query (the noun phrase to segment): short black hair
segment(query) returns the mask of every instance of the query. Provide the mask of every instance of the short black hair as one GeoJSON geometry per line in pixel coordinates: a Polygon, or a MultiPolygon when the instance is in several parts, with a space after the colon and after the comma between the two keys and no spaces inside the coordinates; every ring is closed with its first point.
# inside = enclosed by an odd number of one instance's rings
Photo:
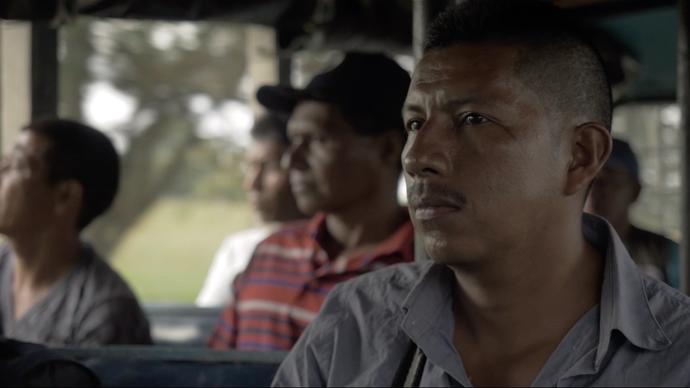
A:
{"type": "Polygon", "coordinates": [[[423,52],[456,44],[493,42],[520,46],[521,50],[515,67],[516,73],[524,83],[562,113],[575,113],[602,124],[610,130],[612,115],[612,100],[611,89],[601,57],[579,25],[558,8],[543,0],[465,0],[457,5],[449,7],[434,20],[428,31],[423,52]]]}
{"type": "Polygon", "coordinates": [[[287,133],[287,123],[288,119],[287,115],[269,112],[259,117],[254,124],[250,132],[252,139],[257,140],[269,140],[277,142],[277,143],[288,147],[290,143],[287,133]]]}
{"type": "Polygon", "coordinates": [[[49,147],[44,156],[48,169],[48,178],[51,183],[55,183],[67,180],[76,180],[81,184],[83,191],[82,207],[77,224],[79,231],[90,224],[92,220],[107,210],[113,202],[118,189],[120,169],[118,155],[113,145],[107,136],[101,132],[87,125],[74,121],[62,119],[42,119],[28,124],[23,130],[30,131],[45,137],[50,142],[49,147]]]}

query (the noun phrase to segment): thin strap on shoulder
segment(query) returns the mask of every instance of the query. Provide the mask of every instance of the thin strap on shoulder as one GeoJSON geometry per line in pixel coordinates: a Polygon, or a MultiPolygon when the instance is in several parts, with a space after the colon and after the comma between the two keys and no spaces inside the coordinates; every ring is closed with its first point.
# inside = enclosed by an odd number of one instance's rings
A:
{"type": "Polygon", "coordinates": [[[424,367],[426,361],[426,357],[421,350],[414,342],[410,341],[410,345],[400,365],[397,370],[392,383],[392,387],[419,387],[424,367]]]}
{"type": "Polygon", "coordinates": [[[421,379],[426,361],[426,357],[419,347],[415,351],[411,365],[403,386],[406,387],[419,387],[420,385],[421,379]]]}

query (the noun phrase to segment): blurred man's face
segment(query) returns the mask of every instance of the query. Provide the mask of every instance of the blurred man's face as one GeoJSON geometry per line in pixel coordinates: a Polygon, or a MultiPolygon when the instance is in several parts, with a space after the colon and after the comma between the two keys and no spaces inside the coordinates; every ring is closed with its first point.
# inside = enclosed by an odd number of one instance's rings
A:
{"type": "Polygon", "coordinates": [[[291,193],[287,169],[281,166],[281,159],[287,147],[278,141],[270,138],[254,140],[250,145],[245,156],[246,168],[244,183],[244,187],[247,192],[250,203],[263,222],[287,221],[294,218],[294,198],[291,193]]]}
{"type": "Polygon", "coordinates": [[[299,207],[303,212],[312,213],[319,211],[334,212],[345,209],[349,205],[362,201],[367,201],[380,184],[378,179],[380,170],[390,167],[382,165],[374,144],[373,137],[357,134],[336,108],[330,104],[313,101],[304,101],[297,105],[288,123],[288,135],[291,141],[290,158],[290,182],[299,207]]]}
{"type": "Polygon", "coordinates": [[[614,226],[618,225],[622,222],[627,222],[629,209],[636,200],[640,190],[640,186],[632,176],[622,169],[616,169],[609,167],[604,167],[593,182],[591,189],[585,208],[586,211],[603,217],[610,221],[614,226]]]}
{"type": "Polygon", "coordinates": [[[23,233],[35,233],[49,222],[53,216],[54,186],[49,183],[48,176],[48,167],[45,161],[44,156],[49,147],[49,141],[41,135],[25,130],[20,134],[16,143],[10,152],[3,157],[0,169],[0,233],[11,236],[23,233]]]}
{"type": "Polygon", "coordinates": [[[518,50],[507,46],[459,44],[426,52],[415,70],[403,111],[408,136],[402,157],[411,216],[416,230],[420,232],[426,250],[434,261],[450,264],[478,264],[482,258],[498,256],[541,234],[551,223],[553,215],[563,211],[563,188],[569,155],[562,152],[557,124],[537,94],[519,80],[514,71],[518,50]]]}

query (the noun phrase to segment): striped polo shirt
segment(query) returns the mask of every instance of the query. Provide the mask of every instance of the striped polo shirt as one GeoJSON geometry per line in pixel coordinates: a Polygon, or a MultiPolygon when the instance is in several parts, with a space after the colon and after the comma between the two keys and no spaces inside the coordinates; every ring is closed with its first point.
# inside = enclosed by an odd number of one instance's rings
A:
{"type": "Polygon", "coordinates": [[[413,243],[414,237],[411,222],[405,222],[395,232],[372,249],[347,256],[329,258],[321,243],[327,235],[325,214],[318,214],[311,219],[289,224],[259,244],[245,272],[237,278],[233,285],[233,300],[224,310],[209,341],[209,346],[213,348],[263,351],[290,350],[305,328],[317,314],[327,294],[336,284],[350,279],[356,276],[391,264],[413,261],[414,254],[413,243]]]}

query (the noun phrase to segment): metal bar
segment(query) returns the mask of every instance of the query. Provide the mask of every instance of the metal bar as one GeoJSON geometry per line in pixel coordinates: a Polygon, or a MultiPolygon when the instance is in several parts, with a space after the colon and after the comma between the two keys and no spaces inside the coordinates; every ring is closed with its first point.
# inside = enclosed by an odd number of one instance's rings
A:
{"type": "Polygon", "coordinates": [[[275,51],[276,55],[278,83],[284,86],[292,86],[292,73],[293,65],[292,58],[294,51],[286,49],[285,47],[281,46],[281,41],[284,40],[284,36],[280,36],[285,32],[281,32],[280,28],[275,28],[275,51]]]}
{"type": "MultiPolygon", "coordinates": [[[[413,38],[412,36],[413,53],[416,60],[420,59],[422,55],[424,42],[429,24],[446,5],[451,3],[452,0],[413,0],[412,9],[413,29],[412,27],[413,38]]],[[[429,260],[428,255],[425,250],[423,245],[422,236],[417,232],[415,232],[415,261],[419,262],[429,260]]],[[[454,0],[455,4],[461,0],[454,0]]]]}
{"type": "Polygon", "coordinates": [[[49,22],[33,22],[31,29],[31,115],[32,119],[57,116],[58,88],[58,70],[57,47],[57,29],[50,27],[49,22]]]}
{"type": "Polygon", "coordinates": [[[277,57],[278,65],[277,63],[278,71],[278,80],[280,85],[291,86],[292,60],[292,56],[284,52],[280,52],[280,48],[277,48],[278,53],[277,57]]]}
{"type": "Polygon", "coordinates": [[[426,30],[431,17],[431,0],[413,0],[413,26],[412,30],[413,34],[412,40],[414,57],[418,60],[422,54],[426,30]]]}
{"type": "Polygon", "coordinates": [[[682,179],[681,230],[682,234],[681,249],[681,288],[686,294],[690,292],[690,213],[690,170],[688,153],[690,152],[690,38],[690,0],[678,0],[678,13],[679,17],[677,71],[678,78],[677,91],[677,102],[681,112],[680,127],[681,135],[684,146],[682,153],[683,157],[682,168],[682,179]]]}
{"type": "MultiPolygon", "coordinates": [[[[414,58],[417,62],[422,56],[423,52],[423,48],[426,32],[431,17],[430,2],[433,0],[413,0],[412,7],[412,20],[413,25],[412,28],[412,45],[414,58]]],[[[422,262],[430,260],[424,247],[423,238],[419,232],[415,231],[415,250],[415,262],[422,262]]]]}
{"type": "Polygon", "coordinates": [[[26,125],[31,119],[31,34],[31,23],[11,21],[0,21],[0,29],[3,33],[0,37],[0,53],[1,57],[0,66],[0,98],[3,102],[0,106],[0,135],[2,146],[1,152],[8,152],[12,146],[22,126],[26,125]]]}

